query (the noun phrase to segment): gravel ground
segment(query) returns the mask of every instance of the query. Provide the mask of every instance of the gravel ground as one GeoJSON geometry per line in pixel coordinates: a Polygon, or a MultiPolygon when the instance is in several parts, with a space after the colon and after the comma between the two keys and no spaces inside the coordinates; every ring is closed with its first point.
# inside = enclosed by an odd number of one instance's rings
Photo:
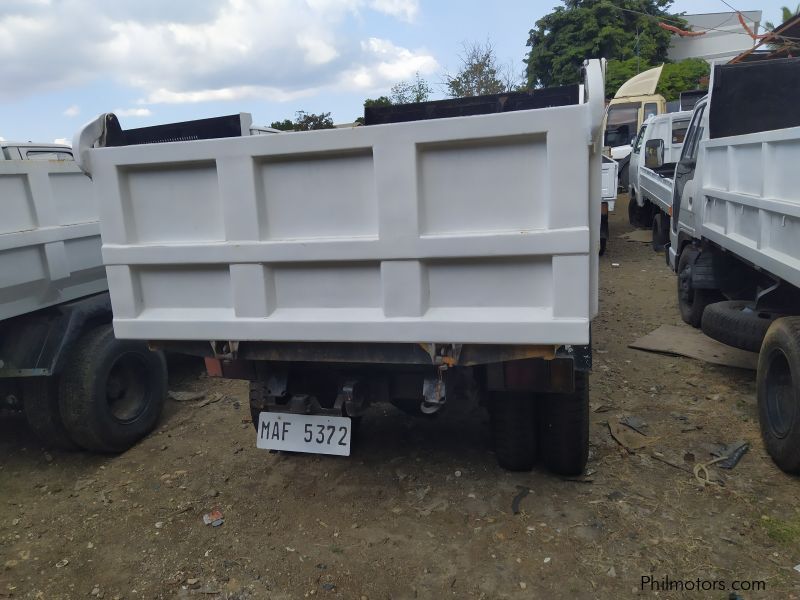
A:
{"type": "Polygon", "coordinates": [[[0,417],[0,598],[276,598],[587,598],[729,598],[734,582],[740,582],[739,598],[800,598],[800,515],[797,480],[774,468],[761,443],[756,416],[754,373],[719,367],[690,359],[646,353],[626,347],[631,341],[663,324],[679,324],[673,275],[648,245],[624,241],[617,236],[629,230],[624,198],[612,216],[609,249],[601,261],[601,312],[595,323],[590,463],[584,477],[565,481],[542,470],[513,474],[498,470],[489,444],[486,412],[476,406],[453,406],[437,419],[414,419],[386,405],[370,409],[351,458],[272,454],[255,449],[245,382],[207,379],[197,361],[172,360],[170,389],[202,392],[206,400],[169,403],[157,432],[125,454],[113,457],[45,451],[16,415],[0,417]],[[710,484],[701,484],[692,473],[695,464],[710,461],[713,444],[747,440],[751,449],[732,471],[709,467],[710,484]],[[609,434],[609,423],[625,417],[642,419],[646,437],[627,430],[629,450],[609,434]],[[201,517],[215,507],[225,516],[220,527],[205,526],[201,517]],[[656,591],[666,578],[683,583],[684,591],[656,591]],[[530,490],[514,515],[510,504],[523,487],[530,490]]]}

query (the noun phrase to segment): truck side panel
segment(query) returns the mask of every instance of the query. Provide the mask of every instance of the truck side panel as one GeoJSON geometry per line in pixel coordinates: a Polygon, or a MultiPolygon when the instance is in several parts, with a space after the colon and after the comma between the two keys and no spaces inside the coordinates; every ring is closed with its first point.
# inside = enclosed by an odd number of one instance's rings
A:
{"type": "Polygon", "coordinates": [[[102,260],[97,207],[90,182],[73,161],[21,160],[2,160],[0,164],[0,306],[0,320],[34,311],[44,307],[103,291],[107,288],[102,260]]]}
{"type": "Polygon", "coordinates": [[[701,143],[703,167],[702,202],[695,210],[700,228],[700,235],[735,253],[745,260],[781,278],[795,286],[800,286],[800,171],[796,168],[800,161],[800,127],[708,140],[701,143]]]}

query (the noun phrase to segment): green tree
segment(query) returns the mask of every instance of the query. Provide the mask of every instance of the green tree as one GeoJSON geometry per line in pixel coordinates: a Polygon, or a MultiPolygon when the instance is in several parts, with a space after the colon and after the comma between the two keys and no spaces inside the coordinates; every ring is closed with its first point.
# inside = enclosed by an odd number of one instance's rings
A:
{"type": "MultiPolygon", "coordinates": [[[[657,92],[662,95],[668,100],[675,100],[679,98],[680,92],[703,87],[703,78],[709,75],[710,67],[708,63],[701,59],[693,58],[673,63],[665,63],[658,83],[657,92]]],[[[608,61],[606,72],[606,97],[611,98],[623,83],[640,72],[658,65],[655,64],[646,64],[635,58],[624,60],[612,60],[608,61]]]]}
{"type": "Polygon", "coordinates": [[[665,97],[667,101],[679,99],[681,92],[686,90],[706,88],[708,83],[707,78],[710,72],[710,66],[704,59],[692,58],[677,62],[665,64],[657,88],[657,92],[665,97]]]}
{"type": "MultiPolygon", "coordinates": [[[[645,70],[648,65],[666,62],[671,34],[657,25],[660,20],[681,27],[687,27],[685,20],[668,12],[673,0],[564,0],[564,6],[559,6],[536,22],[535,28],[530,30],[527,46],[531,48],[525,60],[528,87],[563,85],[577,83],[580,78],[580,68],[586,58],[604,58],[622,61],[633,59],[638,62],[639,70],[645,70]]],[[[614,77],[621,77],[624,70],[629,68],[631,63],[615,67],[614,77]]]]}
{"type": "Polygon", "coordinates": [[[289,119],[285,119],[282,121],[276,121],[271,123],[270,127],[284,131],[294,131],[294,123],[289,119]]]}
{"type": "MultiPolygon", "coordinates": [[[[369,107],[380,106],[389,106],[393,104],[389,97],[385,96],[381,96],[374,99],[369,98],[364,101],[363,105],[365,109],[369,107]]],[[[354,122],[364,125],[365,123],[365,119],[363,115],[356,118],[354,122]]]]}
{"type": "MultiPolygon", "coordinates": [[[[410,82],[404,81],[400,81],[391,88],[391,98],[390,103],[395,104],[403,104],[427,101],[433,92],[433,90],[426,80],[420,77],[419,72],[416,72],[414,80],[410,82]]],[[[379,100],[386,97],[382,97],[377,100],[379,100]]]]}
{"type": "MultiPolygon", "coordinates": [[[[800,3],[793,12],[789,7],[783,6],[782,9],[782,19],[781,24],[787,21],[800,13],[800,3]]],[[[775,29],[776,25],[769,21],[766,21],[764,25],[767,31],[771,31],[775,29]]]]}
{"type": "Polygon", "coordinates": [[[455,98],[502,93],[516,88],[518,83],[516,75],[510,67],[499,64],[492,44],[488,41],[484,43],[472,42],[463,44],[463,53],[460,57],[461,67],[456,75],[445,74],[446,82],[446,93],[450,96],[455,98]]]}
{"type": "Polygon", "coordinates": [[[285,131],[304,131],[334,128],[334,123],[330,116],[331,112],[316,114],[303,111],[297,111],[294,122],[287,119],[280,121],[272,122],[269,127],[285,131]]]}

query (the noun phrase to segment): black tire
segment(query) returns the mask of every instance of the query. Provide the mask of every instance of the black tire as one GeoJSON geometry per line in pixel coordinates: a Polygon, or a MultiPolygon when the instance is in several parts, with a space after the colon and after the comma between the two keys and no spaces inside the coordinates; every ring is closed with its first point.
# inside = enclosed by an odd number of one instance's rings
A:
{"type": "Polygon", "coordinates": [[[43,445],[50,448],[65,450],[78,450],[79,446],[71,439],[64,424],[60,413],[58,395],[58,380],[54,377],[31,377],[24,380],[22,390],[23,410],[29,426],[43,445]]]}
{"type": "Polygon", "coordinates": [[[605,252],[607,245],[607,240],[609,236],[609,229],[608,214],[603,214],[605,215],[601,215],[600,236],[600,244],[599,255],[602,256],[605,252]]]}
{"type": "Polygon", "coordinates": [[[588,459],[589,443],[589,386],[588,373],[575,371],[575,392],[564,394],[546,394],[539,403],[540,449],[544,464],[551,472],[561,475],[570,476],[579,475],[584,471],[588,459]]]}
{"type": "Polygon", "coordinates": [[[72,440],[88,450],[111,453],[123,452],[153,430],[162,412],[167,390],[167,376],[166,361],[163,353],[149,350],[145,342],[133,340],[117,340],[110,325],[102,325],[83,335],[72,351],[72,357],[65,366],[59,388],[59,405],[64,424],[72,440]]]}
{"type": "Polygon", "coordinates": [[[669,241],[669,218],[658,210],[652,220],[652,247],[655,252],[662,252],[669,241]]]}
{"type": "Polygon", "coordinates": [[[708,305],[703,313],[702,322],[702,330],[708,337],[733,347],[753,352],[759,352],[768,330],[772,323],[777,319],[786,315],[766,309],[762,310],[753,310],[751,303],[744,301],[725,301],[708,305]]]}
{"type": "Polygon", "coordinates": [[[619,176],[619,185],[623,190],[629,188],[629,164],[625,164],[620,171],[619,176]]]}
{"type": "Polygon", "coordinates": [[[677,272],[677,291],[679,311],[684,322],[696,328],[701,326],[703,314],[707,306],[722,299],[718,290],[704,289],[695,289],[692,284],[692,264],[696,251],[690,248],[686,248],[680,254],[677,272]]]}
{"type": "Polygon", "coordinates": [[[634,227],[639,227],[640,218],[639,213],[640,209],[637,204],[635,196],[631,193],[628,200],[628,210],[629,224],[634,227]]]}
{"type": "Polygon", "coordinates": [[[786,317],[774,321],[768,331],[760,351],[757,375],[757,394],[760,426],[763,439],[768,452],[778,467],[787,473],[800,474],[800,317],[786,317]]]}
{"type": "Polygon", "coordinates": [[[530,393],[508,392],[490,392],[489,409],[493,443],[498,463],[502,468],[512,471],[530,471],[537,461],[537,441],[535,420],[537,399],[530,393]]]}

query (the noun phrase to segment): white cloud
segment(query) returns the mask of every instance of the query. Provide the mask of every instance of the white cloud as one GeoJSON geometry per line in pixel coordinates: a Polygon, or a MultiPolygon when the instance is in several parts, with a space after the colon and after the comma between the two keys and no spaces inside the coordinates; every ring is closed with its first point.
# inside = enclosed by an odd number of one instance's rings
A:
{"type": "Polygon", "coordinates": [[[7,140],[4,137],[0,136],[0,142],[5,141],[7,140]]]}
{"type": "Polygon", "coordinates": [[[312,95],[319,90],[315,89],[308,89],[291,92],[266,86],[235,86],[227,88],[223,88],[177,92],[162,88],[152,92],[145,98],[139,100],[139,104],[173,104],[196,103],[210,101],[230,101],[244,99],[259,99],[277,102],[283,102],[312,95]]]}
{"type": "Polygon", "coordinates": [[[371,7],[376,10],[392,16],[397,17],[410,22],[414,20],[419,10],[419,5],[417,0],[372,0],[371,7]]]}
{"type": "Polygon", "coordinates": [[[378,38],[372,38],[361,43],[362,49],[371,59],[364,64],[343,73],[343,79],[346,86],[364,90],[377,89],[402,80],[407,80],[411,78],[418,72],[423,75],[431,74],[439,69],[439,64],[433,56],[423,51],[416,52],[395,45],[389,40],[378,38]]]}
{"type": "Polygon", "coordinates": [[[120,108],[112,111],[119,117],[148,117],[152,115],[152,111],[147,108],[130,108],[124,109],[120,108]]]}
{"type": "Polygon", "coordinates": [[[52,142],[55,144],[66,145],[71,146],[71,141],[66,138],[57,138],[52,142]]]}
{"type": "Polygon", "coordinates": [[[71,105],[63,111],[63,115],[69,117],[75,117],[79,115],[80,113],[80,108],[76,105],[71,105]]]}
{"type": "Polygon", "coordinates": [[[205,0],[202,4],[187,0],[141,0],[129,3],[82,0],[30,3],[2,0],[0,7],[0,100],[109,78],[141,91],[140,104],[197,102],[257,98],[284,101],[324,91],[362,90],[389,86],[417,71],[429,74],[439,67],[434,57],[423,49],[409,50],[384,39],[371,38],[362,43],[353,33],[352,22],[363,23],[358,15],[368,10],[410,22],[419,14],[419,0],[205,0]]]}

